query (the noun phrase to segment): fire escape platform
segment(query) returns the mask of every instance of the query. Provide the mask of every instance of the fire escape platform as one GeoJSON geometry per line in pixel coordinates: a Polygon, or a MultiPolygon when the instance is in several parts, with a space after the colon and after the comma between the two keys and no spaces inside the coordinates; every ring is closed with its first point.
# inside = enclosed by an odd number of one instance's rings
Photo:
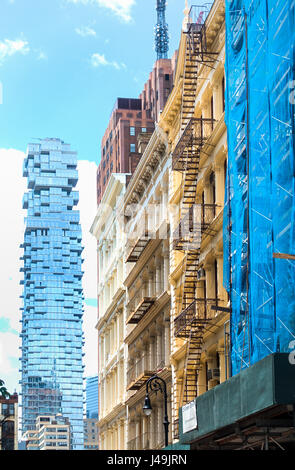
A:
{"type": "Polygon", "coordinates": [[[214,299],[200,298],[201,299],[196,299],[177,316],[174,321],[175,329],[174,333],[175,337],[182,338],[188,338],[190,333],[191,329],[197,334],[198,330],[200,332],[206,328],[214,318],[214,314],[211,308],[213,306],[218,306],[218,299],[214,299]]]}
{"type": "Polygon", "coordinates": [[[273,353],[212,389],[195,398],[197,424],[196,428],[183,432],[183,406],[180,410],[179,433],[181,444],[190,444],[192,449],[227,449],[231,450],[247,448],[254,448],[264,443],[267,435],[283,445],[294,438],[295,369],[294,365],[289,362],[287,353],[273,353]]]}
{"type": "Polygon", "coordinates": [[[127,387],[127,391],[132,390],[138,390],[145,384],[147,380],[155,374],[155,372],[149,371],[144,371],[130,383],[127,387]]]}
{"type": "Polygon", "coordinates": [[[125,262],[137,262],[139,258],[145,249],[148,244],[151,240],[151,239],[152,238],[148,237],[148,234],[144,234],[140,237],[139,237],[130,251],[125,260],[125,262]]]}
{"type": "Polygon", "coordinates": [[[139,303],[135,309],[129,316],[126,322],[126,324],[138,324],[139,322],[149,310],[156,300],[156,297],[144,297],[139,303]]]}

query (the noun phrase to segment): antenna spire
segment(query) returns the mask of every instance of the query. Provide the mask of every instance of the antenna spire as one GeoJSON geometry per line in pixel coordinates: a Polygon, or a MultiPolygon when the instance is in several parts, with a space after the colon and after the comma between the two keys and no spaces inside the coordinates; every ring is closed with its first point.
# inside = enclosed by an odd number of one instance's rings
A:
{"type": "Polygon", "coordinates": [[[162,59],[168,59],[169,41],[168,30],[168,26],[165,19],[166,5],[167,5],[166,0],[157,0],[157,4],[156,8],[157,12],[157,23],[155,27],[155,49],[157,53],[157,60],[162,59]]]}

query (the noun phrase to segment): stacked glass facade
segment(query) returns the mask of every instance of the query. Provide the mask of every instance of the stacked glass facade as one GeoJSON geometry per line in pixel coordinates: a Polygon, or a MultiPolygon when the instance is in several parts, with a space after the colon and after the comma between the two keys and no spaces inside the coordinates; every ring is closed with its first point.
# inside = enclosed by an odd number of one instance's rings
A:
{"type": "Polygon", "coordinates": [[[91,419],[98,418],[98,376],[94,376],[92,377],[87,377],[86,380],[86,417],[91,419]]]}
{"type": "Polygon", "coordinates": [[[27,154],[24,162],[23,175],[28,180],[28,192],[24,195],[23,208],[28,210],[25,221],[23,267],[24,276],[22,326],[22,432],[34,429],[37,416],[60,413],[70,419],[72,436],[72,450],[83,450],[83,376],[82,353],[83,340],[82,325],[83,308],[81,240],[82,236],[79,211],[72,209],[77,205],[79,197],[78,192],[73,190],[78,180],[76,152],[71,151],[71,146],[58,139],[45,139],[36,144],[29,144],[27,154]]]}

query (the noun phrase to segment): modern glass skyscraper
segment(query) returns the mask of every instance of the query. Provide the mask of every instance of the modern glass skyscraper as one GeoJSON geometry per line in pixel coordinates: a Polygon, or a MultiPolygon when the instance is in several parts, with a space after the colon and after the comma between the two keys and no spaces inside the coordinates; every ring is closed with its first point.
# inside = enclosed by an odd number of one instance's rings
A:
{"type": "Polygon", "coordinates": [[[86,380],[86,418],[93,419],[98,418],[98,376],[94,376],[92,377],[87,377],[86,380]]]}
{"type": "Polygon", "coordinates": [[[24,195],[23,206],[27,211],[25,222],[23,266],[24,277],[22,327],[22,432],[33,429],[38,415],[60,413],[69,418],[71,425],[73,450],[83,449],[83,379],[82,348],[83,342],[82,323],[83,309],[81,241],[82,237],[79,211],[72,209],[77,205],[79,198],[78,192],[73,190],[78,180],[77,163],[77,154],[71,150],[69,145],[58,139],[45,139],[36,144],[29,144],[27,154],[24,162],[23,175],[28,181],[28,192],[24,195]]]}

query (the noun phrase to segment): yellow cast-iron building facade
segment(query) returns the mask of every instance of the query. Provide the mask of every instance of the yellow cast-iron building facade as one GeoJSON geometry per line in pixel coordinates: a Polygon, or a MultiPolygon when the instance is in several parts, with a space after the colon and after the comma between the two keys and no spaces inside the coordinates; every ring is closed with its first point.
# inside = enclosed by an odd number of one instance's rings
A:
{"type": "Polygon", "coordinates": [[[224,120],[224,103],[225,81],[224,75],[225,41],[224,0],[216,0],[209,13],[202,7],[186,7],[179,50],[174,88],[161,116],[160,125],[168,135],[172,158],[172,170],[170,175],[169,200],[171,218],[170,259],[171,306],[171,321],[173,325],[171,345],[173,435],[174,443],[178,438],[178,417],[179,408],[226,379],[228,375],[228,332],[229,309],[227,293],[223,287],[223,209],[227,155],[226,127],[224,120]]]}

